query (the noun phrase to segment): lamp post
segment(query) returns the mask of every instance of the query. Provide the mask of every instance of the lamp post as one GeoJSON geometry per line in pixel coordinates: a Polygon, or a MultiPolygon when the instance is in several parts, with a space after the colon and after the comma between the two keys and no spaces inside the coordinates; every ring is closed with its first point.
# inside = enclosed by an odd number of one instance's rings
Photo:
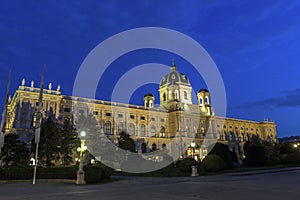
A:
{"type": "Polygon", "coordinates": [[[194,158],[194,148],[196,147],[196,143],[194,141],[191,143],[192,151],[192,158],[194,158]]]}
{"type": "Polygon", "coordinates": [[[80,154],[79,165],[79,170],[77,172],[77,178],[76,183],[77,185],[84,184],[85,184],[85,180],[83,166],[83,154],[86,149],[87,151],[87,147],[85,146],[85,142],[84,137],[86,136],[86,132],[84,131],[82,131],[80,132],[81,146],[77,148],[77,150],[80,154]]]}

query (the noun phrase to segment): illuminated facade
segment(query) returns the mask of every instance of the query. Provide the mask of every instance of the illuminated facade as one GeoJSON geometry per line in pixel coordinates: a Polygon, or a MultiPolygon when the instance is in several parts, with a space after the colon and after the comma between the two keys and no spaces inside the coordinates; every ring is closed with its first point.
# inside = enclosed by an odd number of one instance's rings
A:
{"type": "MultiPolygon", "coordinates": [[[[183,74],[178,72],[177,68],[173,62],[170,73],[163,77],[160,83],[159,92],[160,104],[159,108],[154,106],[154,96],[151,94],[146,94],[143,100],[144,106],[119,103],[63,95],[60,90],[60,85],[56,89],[52,89],[52,83],[49,84],[48,89],[44,89],[43,94],[43,103],[44,117],[49,111],[53,112],[58,119],[71,118],[77,114],[85,114],[92,113],[98,121],[100,126],[106,135],[112,140],[117,139],[119,131],[124,130],[135,140],[137,152],[144,153],[167,147],[171,140],[176,140],[173,146],[170,147],[169,151],[177,151],[182,152],[187,149],[185,156],[191,156],[197,159],[203,159],[207,154],[207,147],[212,143],[217,141],[225,144],[241,158],[243,154],[242,146],[246,141],[251,140],[252,135],[257,135],[261,140],[277,142],[275,122],[266,120],[259,122],[230,118],[226,118],[215,116],[210,97],[209,91],[205,89],[199,90],[197,94],[198,104],[192,104],[192,89],[188,78],[183,74]]],[[[17,133],[22,140],[30,142],[34,133],[35,115],[38,104],[39,88],[34,87],[34,82],[29,86],[25,86],[25,80],[23,79],[21,84],[15,93],[8,106],[8,115],[6,133],[17,133]]]]}

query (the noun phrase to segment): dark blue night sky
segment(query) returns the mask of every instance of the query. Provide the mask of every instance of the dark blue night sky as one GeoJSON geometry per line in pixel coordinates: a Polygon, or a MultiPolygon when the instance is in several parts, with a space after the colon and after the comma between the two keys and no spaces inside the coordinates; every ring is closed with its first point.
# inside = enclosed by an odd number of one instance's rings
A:
{"type": "MultiPolygon", "coordinates": [[[[279,137],[294,135],[300,135],[300,14],[300,1],[221,1],[115,1],[43,1],[0,1],[0,102],[4,102],[8,71],[12,68],[12,95],[24,77],[27,81],[27,86],[32,79],[39,85],[43,63],[47,65],[46,72],[46,83],[52,82],[55,88],[59,83],[64,94],[71,95],[76,73],[87,54],[102,41],[115,34],[133,28],[154,26],[177,30],[191,37],[197,41],[205,48],[219,68],[225,84],[227,96],[227,116],[231,117],[261,121],[266,118],[275,120],[279,137]]],[[[202,80],[193,76],[193,71],[186,61],[171,54],[163,51],[149,50],[132,52],[121,57],[112,64],[106,72],[107,76],[102,81],[104,87],[99,87],[97,98],[109,100],[111,89],[119,77],[132,67],[146,63],[154,62],[171,65],[171,58],[175,59],[178,69],[189,77],[195,90],[206,87],[202,80]]],[[[131,103],[141,104],[144,93],[151,92],[158,95],[157,86],[152,84],[141,87],[134,94],[131,99],[131,103]]]]}

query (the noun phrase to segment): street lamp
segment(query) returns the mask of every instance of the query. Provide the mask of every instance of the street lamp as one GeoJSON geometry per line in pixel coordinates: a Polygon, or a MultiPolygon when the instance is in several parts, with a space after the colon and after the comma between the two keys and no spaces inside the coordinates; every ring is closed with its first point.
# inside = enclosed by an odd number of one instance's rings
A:
{"type": "Polygon", "coordinates": [[[85,146],[85,142],[84,137],[86,136],[86,132],[84,131],[82,131],[80,132],[81,146],[77,148],[77,150],[80,154],[79,165],[79,170],[77,172],[77,177],[76,184],[85,184],[84,172],[83,167],[83,154],[86,149],[87,151],[87,147],[85,146]]]}
{"type": "Polygon", "coordinates": [[[192,151],[192,158],[194,158],[194,148],[196,147],[196,143],[194,141],[191,143],[192,151]]]}

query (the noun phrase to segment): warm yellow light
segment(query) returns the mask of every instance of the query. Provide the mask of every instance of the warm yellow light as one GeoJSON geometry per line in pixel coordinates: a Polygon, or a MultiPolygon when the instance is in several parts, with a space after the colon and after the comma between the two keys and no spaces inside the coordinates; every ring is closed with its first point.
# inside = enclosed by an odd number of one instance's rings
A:
{"type": "Polygon", "coordinates": [[[294,144],[294,148],[297,148],[299,146],[296,144],[294,144]]]}
{"type": "Polygon", "coordinates": [[[85,131],[81,131],[80,134],[81,137],[85,137],[86,136],[86,132],[85,131]]]}
{"type": "Polygon", "coordinates": [[[192,148],[196,147],[196,143],[194,142],[192,142],[191,145],[192,148]]]}

